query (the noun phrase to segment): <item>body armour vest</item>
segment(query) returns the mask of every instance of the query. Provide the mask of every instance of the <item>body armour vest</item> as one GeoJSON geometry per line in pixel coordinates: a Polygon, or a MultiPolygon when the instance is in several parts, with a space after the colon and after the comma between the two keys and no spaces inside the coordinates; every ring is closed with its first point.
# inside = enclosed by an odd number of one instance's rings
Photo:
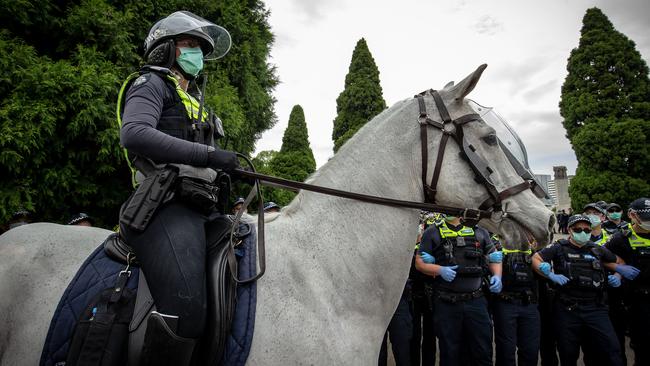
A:
{"type": "Polygon", "coordinates": [[[639,236],[630,225],[630,235],[628,238],[630,246],[632,249],[632,265],[636,267],[641,271],[639,275],[635,280],[631,281],[631,286],[648,290],[650,290],[650,240],[639,236]]]}
{"type": "Polygon", "coordinates": [[[553,266],[555,274],[562,274],[569,278],[569,282],[566,285],[558,287],[559,291],[573,298],[582,299],[593,299],[602,296],[606,282],[606,276],[603,268],[601,264],[600,255],[593,244],[586,244],[583,250],[575,251],[567,240],[560,240],[561,252],[553,261],[553,266]]]}
{"type": "MultiPolygon", "coordinates": [[[[161,115],[156,126],[157,130],[177,138],[210,146],[216,146],[215,139],[223,138],[224,134],[221,121],[210,111],[204,107],[202,111],[198,100],[183,89],[169,69],[152,66],[145,66],[140,71],[133,73],[127,77],[119,91],[117,105],[118,124],[121,129],[122,123],[121,117],[123,112],[125,95],[132,84],[138,77],[148,73],[155,74],[163,79],[168,90],[164,99],[161,115]]],[[[210,181],[214,179],[215,173],[207,168],[193,168],[187,165],[179,164],[181,171],[189,171],[185,176],[197,177],[204,180],[210,181]]],[[[136,170],[132,165],[133,157],[125,150],[125,156],[133,175],[133,183],[135,187],[142,178],[136,175],[136,170]]]]}
{"type": "Polygon", "coordinates": [[[523,251],[521,250],[513,250],[503,249],[503,272],[502,276],[503,288],[502,293],[514,294],[515,295],[523,294],[532,295],[534,291],[534,277],[532,267],[532,250],[523,251]]]}
{"type": "Polygon", "coordinates": [[[456,278],[451,282],[446,282],[440,277],[436,278],[434,282],[437,289],[444,291],[462,293],[472,292],[481,289],[483,276],[486,274],[487,265],[480,242],[477,240],[475,232],[472,228],[463,226],[460,230],[456,231],[450,229],[444,222],[438,227],[441,239],[441,242],[434,252],[434,257],[441,259],[436,263],[442,266],[451,266],[458,265],[456,278]]]}

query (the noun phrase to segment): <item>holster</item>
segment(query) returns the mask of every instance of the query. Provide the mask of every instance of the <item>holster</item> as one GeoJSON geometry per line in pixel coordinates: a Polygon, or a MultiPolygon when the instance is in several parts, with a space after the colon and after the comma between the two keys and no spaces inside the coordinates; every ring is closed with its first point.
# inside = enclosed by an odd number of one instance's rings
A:
{"type": "Polygon", "coordinates": [[[159,207],[173,198],[174,192],[174,188],[178,175],[178,168],[170,166],[158,170],[147,176],[137,188],[123,208],[120,217],[120,223],[131,229],[139,232],[144,231],[159,207]]]}
{"type": "Polygon", "coordinates": [[[214,210],[219,202],[219,194],[220,190],[218,186],[200,180],[196,180],[188,177],[184,177],[179,180],[176,192],[180,200],[202,213],[208,214],[214,210]]]}

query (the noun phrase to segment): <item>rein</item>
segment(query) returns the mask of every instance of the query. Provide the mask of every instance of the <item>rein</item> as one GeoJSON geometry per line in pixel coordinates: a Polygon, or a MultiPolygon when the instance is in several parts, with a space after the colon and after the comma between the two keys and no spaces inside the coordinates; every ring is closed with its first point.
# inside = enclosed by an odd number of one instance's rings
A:
{"type": "Polygon", "coordinates": [[[251,161],[241,154],[237,155],[246,160],[251,170],[235,169],[232,174],[256,180],[254,186],[246,198],[242,207],[235,217],[231,231],[230,250],[228,257],[231,274],[236,282],[242,284],[257,280],[264,274],[266,269],[265,258],[263,198],[260,189],[261,184],[278,188],[293,190],[302,190],[387,206],[417,209],[442,213],[459,217],[472,226],[483,218],[490,218],[494,211],[502,211],[501,202],[509,197],[531,188],[531,184],[524,178],[523,182],[499,192],[489,177],[493,171],[476,152],[476,148],[465,140],[462,127],[469,122],[482,120],[478,114],[467,114],[452,120],[442,98],[437,91],[431,89],[414,96],[418,100],[422,161],[422,180],[425,202],[408,201],[363,194],[310,184],[257,173],[251,161]],[[485,186],[490,196],[476,209],[439,205],[435,203],[436,187],[440,174],[446,143],[451,136],[461,148],[463,156],[475,174],[477,181],[485,186]],[[255,276],[244,280],[238,279],[236,273],[237,262],[234,254],[236,231],[243,213],[256,195],[260,197],[258,204],[258,233],[257,244],[260,261],[260,270],[255,276]],[[428,160],[428,125],[442,130],[442,135],[436,161],[431,184],[427,184],[428,160]],[[428,94],[433,97],[443,123],[429,118],[423,96],[428,94]],[[454,125],[454,130],[445,129],[446,125],[454,125]]]}

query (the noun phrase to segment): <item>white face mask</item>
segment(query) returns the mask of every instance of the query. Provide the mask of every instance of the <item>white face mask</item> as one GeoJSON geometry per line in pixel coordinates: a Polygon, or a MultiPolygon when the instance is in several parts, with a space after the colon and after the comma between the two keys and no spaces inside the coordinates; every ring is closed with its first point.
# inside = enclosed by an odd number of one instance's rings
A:
{"type": "Polygon", "coordinates": [[[650,221],[643,221],[639,218],[637,214],[635,213],[633,218],[632,216],[633,221],[641,228],[644,230],[650,231],[650,221]]]}

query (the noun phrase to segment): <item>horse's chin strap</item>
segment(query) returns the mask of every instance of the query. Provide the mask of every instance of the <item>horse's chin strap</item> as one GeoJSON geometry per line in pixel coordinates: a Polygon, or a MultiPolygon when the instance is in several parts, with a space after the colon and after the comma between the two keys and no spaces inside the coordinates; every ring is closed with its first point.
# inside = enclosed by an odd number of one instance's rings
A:
{"type": "Polygon", "coordinates": [[[499,192],[489,177],[493,171],[476,152],[476,148],[464,139],[463,126],[469,122],[482,120],[480,115],[473,113],[464,115],[452,120],[440,94],[435,90],[431,89],[414,96],[418,100],[419,110],[419,116],[422,162],[422,183],[424,191],[425,202],[436,203],[437,183],[439,179],[446,146],[449,137],[453,138],[461,149],[461,155],[468,163],[475,175],[475,180],[483,185],[490,195],[479,207],[478,211],[503,211],[505,218],[506,213],[502,210],[501,202],[509,197],[531,188],[529,183],[525,179],[523,182],[499,192]],[[442,133],[431,183],[427,185],[428,165],[428,126],[432,126],[441,130],[442,133]],[[430,118],[427,112],[424,97],[427,93],[431,95],[435,102],[442,121],[436,121],[430,118]],[[453,129],[445,127],[453,125],[453,129]]]}

